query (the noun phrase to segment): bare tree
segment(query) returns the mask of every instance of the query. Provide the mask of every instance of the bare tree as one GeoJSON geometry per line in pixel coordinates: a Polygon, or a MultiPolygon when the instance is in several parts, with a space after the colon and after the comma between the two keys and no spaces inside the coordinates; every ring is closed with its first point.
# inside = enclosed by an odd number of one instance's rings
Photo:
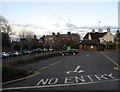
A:
{"type": "Polygon", "coordinates": [[[30,50],[31,48],[33,44],[32,45],[32,40],[34,36],[34,33],[32,31],[22,30],[19,32],[19,37],[22,38],[26,39],[26,42],[23,44],[26,45],[30,50]]]}
{"type": "Polygon", "coordinates": [[[9,35],[9,36],[13,34],[12,31],[11,27],[8,23],[8,20],[4,17],[1,15],[0,16],[0,28],[2,33],[9,35]]]}
{"type": "Polygon", "coordinates": [[[7,49],[11,49],[9,47],[11,46],[10,37],[12,34],[13,36],[13,33],[10,25],[9,24],[7,19],[1,15],[0,16],[0,33],[2,33],[2,49],[6,51],[6,47],[7,49]]]}
{"type": "Polygon", "coordinates": [[[34,37],[34,33],[32,31],[22,30],[19,32],[19,37],[22,38],[27,38],[25,39],[30,40],[34,37]]]}

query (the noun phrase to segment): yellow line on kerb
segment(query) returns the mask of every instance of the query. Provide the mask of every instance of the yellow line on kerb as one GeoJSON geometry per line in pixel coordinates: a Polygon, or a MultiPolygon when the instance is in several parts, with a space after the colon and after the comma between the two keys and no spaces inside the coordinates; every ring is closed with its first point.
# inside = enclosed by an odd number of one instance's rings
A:
{"type": "Polygon", "coordinates": [[[105,54],[101,52],[101,54],[105,56],[106,58],[113,62],[116,66],[120,67],[117,63],[105,54]]]}
{"type": "Polygon", "coordinates": [[[40,74],[40,71],[44,70],[50,67],[60,63],[63,61],[73,57],[73,56],[66,58],[62,60],[56,62],[44,67],[34,72],[34,74],[24,77],[14,80],[2,83],[2,85],[9,84],[15,82],[24,80],[37,75],[40,74]]]}

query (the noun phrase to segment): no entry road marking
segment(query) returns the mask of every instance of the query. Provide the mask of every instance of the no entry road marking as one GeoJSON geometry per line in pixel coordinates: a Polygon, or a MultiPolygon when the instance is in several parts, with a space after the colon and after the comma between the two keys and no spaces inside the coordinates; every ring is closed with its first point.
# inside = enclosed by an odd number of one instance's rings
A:
{"type": "Polygon", "coordinates": [[[85,71],[81,70],[80,71],[80,66],[77,66],[75,70],[73,71],[69,71],[65,72],[68,74],[73,73],[81,73],[85,71]]]}

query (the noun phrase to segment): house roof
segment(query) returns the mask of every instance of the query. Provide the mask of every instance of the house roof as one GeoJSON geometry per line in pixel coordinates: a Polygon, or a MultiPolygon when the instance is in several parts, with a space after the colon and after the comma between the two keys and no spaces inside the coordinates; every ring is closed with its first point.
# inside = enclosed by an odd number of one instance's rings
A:
{"type": "Polygon", "coordinates": [[[106,45],[104,43],[100,43],[99,40],[83,40],[83,42],[82,40],[80,44],[85,45],[106,45]]]}
{"type": "Polygon", "coordinates": [[[83,42],[82,40],[80,44],[93,45],[97,44],[98,42],[99,44],[99,40],[83,40],[83,42]]]}
{"type": "Polygon", "coordinates": [[[61,34],[59,35],[63,38],[67,38],[76,37],[78,36],[75,34],[61,34]]]}
{"type": "Polygon", "coordinates": [[[89,33],[87,33],[83,39],[88,39],[89,35],[90,34],[91,35],[91,39],[98,39],[104,36],[107,32],[102,33],[96,32],[91,32],[89,33]]]}

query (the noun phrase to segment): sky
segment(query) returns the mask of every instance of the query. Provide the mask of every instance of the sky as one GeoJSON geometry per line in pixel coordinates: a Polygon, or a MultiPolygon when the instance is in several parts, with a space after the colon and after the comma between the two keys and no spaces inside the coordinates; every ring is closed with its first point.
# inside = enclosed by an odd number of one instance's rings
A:
{"type": "Polygon", "coordinates": [[[53,31],[55,32],[60,31],[58,32],[62,32],[66,30],[78,30],[81,28],[79,27],[88,26],[116,26],[117,28],[118,24],[118,3],[116,2],[5,2],[3,3],[2,4],[2,15],[10,21],[8,22],[12,25],[17,25],[28,28],[36,28],[36,30],[32,30],[37,34],[41,34],[42,35],[53,31]],[[98,24],[99,20],[101,22],[98,24]]]}

